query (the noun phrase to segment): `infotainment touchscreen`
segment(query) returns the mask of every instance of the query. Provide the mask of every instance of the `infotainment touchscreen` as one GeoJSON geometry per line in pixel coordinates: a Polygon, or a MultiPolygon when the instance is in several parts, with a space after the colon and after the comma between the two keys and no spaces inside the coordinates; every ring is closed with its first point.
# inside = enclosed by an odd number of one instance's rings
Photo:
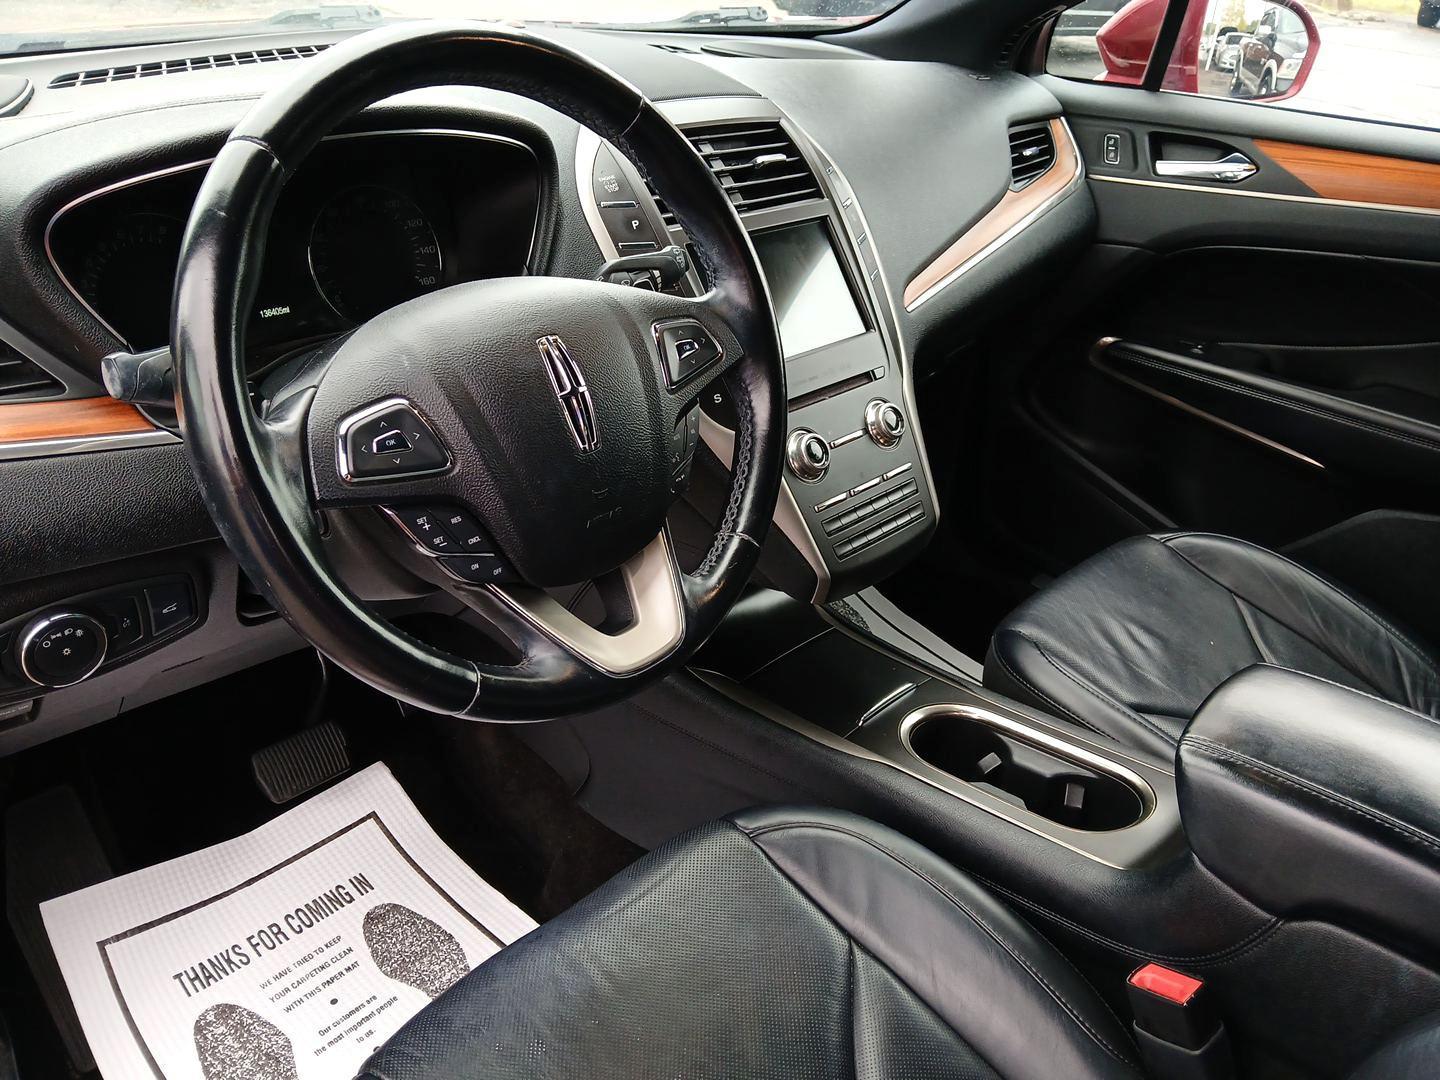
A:
{"type": "Polygon", "coordinates": [[[866,332],[865,325],[834,248],[828,228],[822,219],[751,234],[769,287],[779,323],[782,348],[787,359],[866,332]]]}

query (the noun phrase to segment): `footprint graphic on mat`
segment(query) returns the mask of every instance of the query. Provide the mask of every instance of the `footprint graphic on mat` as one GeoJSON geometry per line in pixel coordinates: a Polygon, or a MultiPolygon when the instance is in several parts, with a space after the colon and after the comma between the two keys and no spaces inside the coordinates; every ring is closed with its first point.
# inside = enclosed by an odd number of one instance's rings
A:
{"type": "Polygon", "coordinates": [[[282,1031],[264,1018],[241,1006],[224,1003],[209,1007],[197,1017],[194,1026],[194,1040],[202,1071],[207,1080],[298,1080],[297,1066],[291,1041],[282,1031]]]}
{"type": "Polygon", "coordinates": [[[366,912],[363,921],[363,937],[372,957],[380,971],[388,977],[436,998],[470,970],[464,951],[457,939],[440,925],[408,907],[393,903],[383,903],[366,912]]]}

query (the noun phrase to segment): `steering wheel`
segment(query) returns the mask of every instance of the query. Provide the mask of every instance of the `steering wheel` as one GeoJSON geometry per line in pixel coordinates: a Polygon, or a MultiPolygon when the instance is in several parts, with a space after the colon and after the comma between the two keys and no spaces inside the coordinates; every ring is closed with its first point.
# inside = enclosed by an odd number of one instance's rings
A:
{"type": "Polygon", "coordinates": [[[372,686],[425,710],[490,721],[544,720],[614,702],[691,657],[735,601],[754,568],[779,493],[787,401],[777,327],[753,248],[730,201],[679,131],[634,86],[580,54],[523,31],[465,23],[423,23],[376,30],[341,43],[307,64],[300,78],[264,96],[229,136],[202,183],[183,242],[173,307],[179,413],[193,468],[207,507],[245,571],[296,630],[340,666],[372,686]],[[527,96],[568,115],[616,145],[643,171],[684,222],[709,291],[694,299],[601,282],[533,276],[457,284],[393,307],[293,365],[289,384],[260,410],[252,402],[244,366],[246,322],[253,307],[268,226],[283,184],[321,139],[363,108],[399,92],[453,83],[483,86],[527,96]],[[377,615],[342,582],[325,551],[327,511],[453,506],[477,517],[522,584],[472,584],[438,573],[433,576],[507,638],[520,658],[514,665],[476,662],[423,642],[377,615]],[[675,495],[670,450],[702,388],[721,376],[739,414],[730,497],[711,547],[696,570],[682,573],[664,522],[675,495]],[[597,626],[579,619],[543,590],[594,580],[609,613],[597,626]]]}

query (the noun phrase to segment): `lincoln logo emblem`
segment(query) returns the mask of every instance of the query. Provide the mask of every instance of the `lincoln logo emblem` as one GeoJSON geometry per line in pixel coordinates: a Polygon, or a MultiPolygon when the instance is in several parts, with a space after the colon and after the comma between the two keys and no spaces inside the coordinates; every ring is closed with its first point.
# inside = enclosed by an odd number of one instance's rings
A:
{"type": "Polygon", "coordinates": [[[597,422],[592,398],[580,369],[569,353],[564,341],[558,335],[548,335],[537,340],[536,344],[553,388],[578,446],[584,454],[598,449],[600,440],[597,422]]]}

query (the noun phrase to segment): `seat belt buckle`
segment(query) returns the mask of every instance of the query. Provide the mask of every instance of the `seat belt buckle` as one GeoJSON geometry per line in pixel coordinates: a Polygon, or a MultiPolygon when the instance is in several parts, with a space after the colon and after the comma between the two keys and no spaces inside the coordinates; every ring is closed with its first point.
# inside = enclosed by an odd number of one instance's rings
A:
{"type": "Polygon", "coordinates": [[[1134,970],[1127,979],[1127,990],[1134,1017],[1133,1030],[1147,1068],[1153,1075],[1180,1080],[1231,1080],[1234,1076],[1233,1058],[1224,1026],[1206,992],[1204,981],[1150,962],[1134,970]]]}

